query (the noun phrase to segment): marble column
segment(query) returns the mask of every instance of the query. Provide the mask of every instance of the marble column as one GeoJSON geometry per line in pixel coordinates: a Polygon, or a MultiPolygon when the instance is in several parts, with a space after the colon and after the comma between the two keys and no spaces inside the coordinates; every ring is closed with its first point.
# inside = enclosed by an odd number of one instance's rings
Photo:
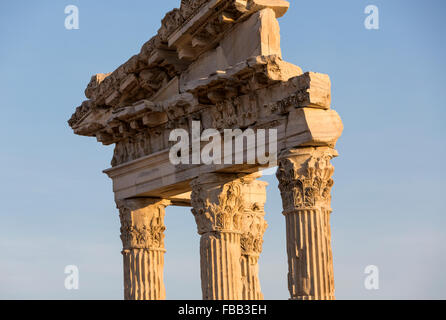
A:
{"type": "MultiPolygon", "coordinates": [[[[242,270],[242,256],[241,239],[244,234],[242,229],[243,227],[245,211],[253,208],[246,208],[247,203],[252,203],[252,199],[255,195],[254,189],[258,190],[259,184],[253,183],[258,176],[257,174],[250,175],[217,173],[213,173],[200,176],[191,183],[192,189],[191,201],[193,207],[192,211],[198,227],[198,232],[201,236],[200,243],[202,292],[204,300],[236,300],[243,299],[242,270]]],[[[254,275],[250,278],[256,279],[257,284],[252,286],[256,292],[260,290],[258,282],[255,264],[251,263],[247,271],[254,275]]],[[[263,210],[264,199],[261,205],[263,210]]]]}
{"type": "Polygon", "coordinates": [[[258,261],[262,251],[263,241],[263,237],[268,225],[265,219],[264,205],[266,200],[266,190],[267,182],[254,180],[245,186],[243,193],[244,213],[242,217],[241,254],[242,291],[242,300],[263,300],[259,278],[259,272],[258,261]]]}
{"type": "Polygon", "coordinates": [[[144,198],[136,198],[120,201],[117,204],[120,212],[121,230],[121,238],[123,245],[124,287],[124,298],[127,300],[161,300],[165,299],[165,289],[163,277],[164,259],[165,250],[164,245],[164,233],[165,227],[164,223],[165,207],[171,203],[167,200],[144,198]]]}
{"type": "Polygon", "coordinates": [[[288,284],[291,300],[335,300],[334,290],[333,261],[332,255],[330,223],[331,205],[331,189],[333,185],[332,177],[334,169],[329,160],[338,155],[336,151],[328,147],[308,148],[291,149],[281,154],[279,161],[279,168],[277,172],[283,205],[283,213],[286,219],[287,252],[288,256],[288,284]]]}

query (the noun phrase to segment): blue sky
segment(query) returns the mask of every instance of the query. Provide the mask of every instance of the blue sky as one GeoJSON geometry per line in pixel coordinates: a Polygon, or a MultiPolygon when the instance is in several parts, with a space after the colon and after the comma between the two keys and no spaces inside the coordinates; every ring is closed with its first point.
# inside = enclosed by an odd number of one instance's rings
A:
{"type": "MultiPolygon", "coordinates": [[[[445,185],[446,171],[443,166],[446,153],[445,99],[446,47],[444,36],[446,29],[446,5],[444,1],[388,0],[314,0],[310,1],[291,1],[291,8],[280,21],[284,59],[306,70],[330,74],[332,82],[333,107],[342,117],[346,129],[337,146],[340,156],[333,161],[336,169],[333,196],[332,234],[337,299],[445,299],[446,276],[445,185]],[[364,267],[377,264],[380,271],[380,290],[371,291],[364,289],[364,267]],[[380,9],[380,30],[364,29],[364,9],[371,3],[380,9]]],[[[112,147],[104,147],[91,138],[75,136],[66,123],[75,109],[84,99],[84,90],[92,74],[112,71],[140,49],[141,45],[155,34],[165,13],[179,4],[179,0],[148,1],[86,0],[31,1],[18,0],[0,2],[0,84],[2,120],[1,127],[0,170],[0,299],[122,299],[122,264],[118,214],[114,204],[111,182],[101,171],[111,165],[112,147]],[[72,264],[80,267],[80,288],[76,292],[64,289],[64,266],[72,264]],[[70,4],[78,5],[80,13],[80,30],[66,30],[64,8],[70,4]]],[[[199,274],[199,239],[193,217],[188,208],[168,208],[167,215],[165,280],[168,299],[201,298],[199,274]]],[[[260,276],[265,299],[288,299],[284,219],[281,213],[280,197],[274,175],[263,178],[270,183],[266,208],[269,225],[260,264],[260,276]]]]}

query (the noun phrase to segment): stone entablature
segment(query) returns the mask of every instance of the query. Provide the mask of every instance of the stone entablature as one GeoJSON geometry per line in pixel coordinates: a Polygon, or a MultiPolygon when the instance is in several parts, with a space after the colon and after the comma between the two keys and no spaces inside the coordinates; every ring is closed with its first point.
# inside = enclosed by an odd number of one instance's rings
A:
{"type": "MultiPolygon", "coordinates": [[[[262,43],[265,32],[259,32],[257,40],[249,39],[256,45],[240,57],[237,52],[232,54],[233,58],[225,63],[226,56],[222,56],[222,51],[231,49],[232,43],[218,45],[228,32],[235,25],[245,21],[253,14],[269,7],[280,16],[286,12],[288,5],[287,1],[277,0],[273,1],[251,0],[229,0],[197,1],[182,1],[180,10],[175,9],[167,14],[157,35],[143,45],[139,54],[135,55],[113,72],[106,74],[100,74],[93,76],[85,92],[87,99],[76,111],[70,121],[70,126],[75,127],[83,120],[85,116],[93,111],[113,109],[128,106],[143,99],[160,100],[171,94],[164,91],[170,82],[182,85],[192,79],[197,69],[192,65],[198,58],[206,60],[213,57],[201,57],[206,52],[221,51],[214,56],[221,58],[210,72],[224,69],[242,61],[233,61],[243,57],[247,58],[260,55],[270,55],[281,51],[278,44],[275,53],[271,52],[270,47],[262,43]],[[187,79],[181,79],[181,75],[187,79]]],[[[81,129],[78,134],[95,136],[96,128],[81,129]]],[[[260,24],[269,27],[267,23],[273,21],[272,13],[260,24]]],[[[210,74],[203,74],[203,67],[199,73],[200,78],[210,74]]],[[[179,90],[172,88],[172,94],[179,90]]],[[[279,28],[277,22],[274,27],[279,28]]]]}

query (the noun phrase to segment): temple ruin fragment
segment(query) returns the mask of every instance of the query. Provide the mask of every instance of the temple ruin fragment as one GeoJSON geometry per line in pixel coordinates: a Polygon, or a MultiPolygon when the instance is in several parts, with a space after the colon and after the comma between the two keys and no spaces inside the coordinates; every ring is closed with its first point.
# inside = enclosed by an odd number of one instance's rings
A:
{"type": "Polygon", "coordinates": [[[192,121],[201,121],[201,130],[250,129],[277,129],[277,173],[285,217],[288,261],[288,289],[292,300],[335,299],[330,227],[332,177],[334,170],[330,160],[337,155],[335,145],[343,130],[341,119],[331,107],[331,84],[328,75],[312,72],[304,72],[297,66],[282,60],[278,19],[288,11],[289,3],[283,0],[182,0],[180,7],[167,13],[157,34],[142,46],[141,51],[112,72],[93,76],[85,91],[86,99],[68,121],[75,134],[95,138],[102,144],[115,146],[110,169],[104,171],[113,181],[113,189],[121,223],[121,233],[124,274],[124,299],[153,300],[166,299],[166,289],[163,282],[165,213],[166,206],[191,207],[199,235],[202,297],[209,300],[259,300],[263,298],[258,272],[258,264],[267,223],[265,219],[266,183],[259,180],[261,167],[258,163],[183,164],[173,165],[169,158],[169,151],[174,142],[168,140],[171,131],[180,128],[190,132],[192,121]]]}

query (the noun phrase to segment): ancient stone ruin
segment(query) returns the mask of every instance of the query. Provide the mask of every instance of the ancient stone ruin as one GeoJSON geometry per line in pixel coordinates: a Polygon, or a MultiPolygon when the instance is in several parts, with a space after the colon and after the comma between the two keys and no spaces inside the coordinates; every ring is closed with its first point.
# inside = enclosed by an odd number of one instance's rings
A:
{"type": "MultiPolygon", "coordinates": [[[[141,51],[111,73],[94,75],[85,92],[87,98],[68,121],[75,134],[95,138],[104,145],[115,144],[112,167],[104,171],[112,180],[116,203],[120,213],[125,299],[165,299],[165,289],[163,281],[165,210],[168,205],[192,207],[200,236],[201,281],[203,299],[263,299],[258,274],[258,262],[267,225],[265,219],[266,183],[257,180],[264,165],[257,162],[172,163],[169,152],[176,142],[169,141],[172,130],[181,128],[191,133],[193,122],[200,122],[200,133],[211,128],[222,132],[226,129],[254,130],[276,129],[276,141],[268,141],[269,152],[277,155],[279,167],[277,171],[285,218],[289,270],[288,285],[291,299],[334,299],[334,285],[330,227],[332,176],[334,169],[329,160],[338,155],[334,147],[343,130],[341,119],[331,107],[331,84],[328,75],[311,72],[303,73],[299,67],[282,60],[278,19],[286,13],[290,3],[283,0],[182,0],[180,8],[167,13],[157,34],[142,46],[141,51]]],[[[245,157],[251,147],[247,142],[242,152],[245,157]]]]}

